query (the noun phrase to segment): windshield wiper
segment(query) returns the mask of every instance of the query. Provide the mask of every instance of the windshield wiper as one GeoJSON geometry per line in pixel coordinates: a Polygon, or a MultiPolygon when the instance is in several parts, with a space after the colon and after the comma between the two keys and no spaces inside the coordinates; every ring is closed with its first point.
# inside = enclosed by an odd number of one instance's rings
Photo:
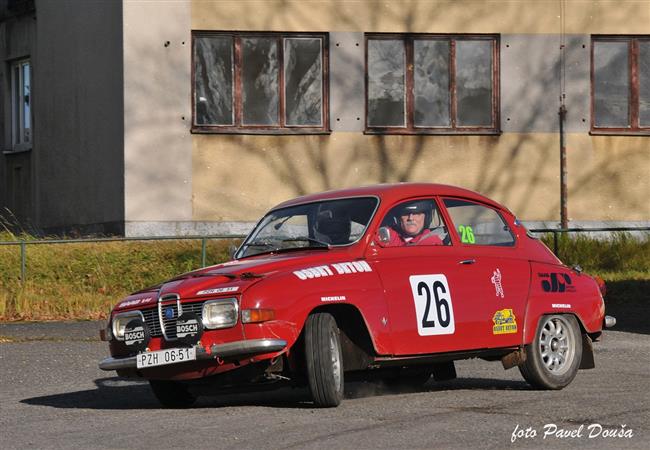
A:
{"type": "Polygon", "coordinates": [[[249,247],[265,247],[274,246],[272,245],[274,244],[269,241],[255,241],[248,243],[244,244],[244,246],[249,247]]]}
{"type": "Polygon", "coordinates": [[[330,248],[330,245],[324,242],[308,237],[295,237],[297,238],[292,238],[284,239],[280,242],[298,242],[302,241],[317,244],[317,247],[330,248]]]}

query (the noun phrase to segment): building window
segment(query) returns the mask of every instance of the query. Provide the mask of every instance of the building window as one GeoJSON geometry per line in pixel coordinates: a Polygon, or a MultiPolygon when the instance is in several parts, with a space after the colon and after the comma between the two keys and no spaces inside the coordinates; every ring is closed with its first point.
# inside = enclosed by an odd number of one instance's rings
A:
{"type": "Polygon", "coordinates": [[[31,116],[31,73],[29,60],[21,60],[11,64],[11,134],[12,150],[23,150],[31,148],[32,135],[31,116]]]}
{"type": "Polygon", "coordinates": [[[592,36],[591,76],[592,80],[592,113],[591,118],[592,132],[650,134],[650,36],[592,36]]]}
{"type": "Polygon", "coordinates": [[[279,33],[243,33],[193,32],[193,132],[267,133],[317,133],[329,131],[328,107],[327,56],[328,41],[326,34],[279,33]]]}
{"type": "Polygon", "coordinates": [[[372,133],[442,133],[494,134],[499,132],[499,37],[495,35],[422,35],[368,34],[366,38],[366,131],[372,133]]]}

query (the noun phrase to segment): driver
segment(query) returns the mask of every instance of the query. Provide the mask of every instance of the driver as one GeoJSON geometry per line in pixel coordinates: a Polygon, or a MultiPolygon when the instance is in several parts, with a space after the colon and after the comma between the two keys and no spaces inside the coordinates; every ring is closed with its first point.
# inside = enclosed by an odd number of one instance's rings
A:
{"type": "Polygon", "coordinates": [[[390,241],[383,246],[429,245],[442,245],[442,241],[439,236],[424,226],[431,222],[432,216],[432,204],[429,199],[405,203],[398,211],[393,219],[392,233],[390,235],[390,241]]]}

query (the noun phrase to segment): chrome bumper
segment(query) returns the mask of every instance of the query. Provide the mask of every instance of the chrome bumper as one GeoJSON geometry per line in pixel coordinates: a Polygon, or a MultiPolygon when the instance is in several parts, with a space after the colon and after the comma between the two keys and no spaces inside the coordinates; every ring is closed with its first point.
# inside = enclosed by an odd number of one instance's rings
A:
{"type": "MultiPolygon", "coordinates": [[[[259,339],[255,340],[250,340],[240,341],[222,344],[215,344],[211,346],[209,354],[202,346],[196,346],[196,360],[205,360],[220,357],[245,356],[275,352],[283,350],[287,344],[286,340],[274,339],[259,339]]],[[[129,357],[118,358],[110,357],[106,358],[99,363],[99,369],[108,371],[123,369],[136,369],[136,356],[129,357]]]]}

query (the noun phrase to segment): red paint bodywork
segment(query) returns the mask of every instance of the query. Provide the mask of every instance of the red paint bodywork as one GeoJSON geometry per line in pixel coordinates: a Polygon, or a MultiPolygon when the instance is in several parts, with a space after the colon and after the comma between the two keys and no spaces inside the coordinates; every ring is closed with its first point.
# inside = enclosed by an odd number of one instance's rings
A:
{"type": "MultiPolygon", "coordinates": [[[[233,328],[205,332],[200,340],[203,346],[249,339],[276,338],[286,340],[287,346],[283,351],[242,359],[235,364],[212,360],[147,369],[140,374],[146,378],[191,379],[225,372],[252,362],[271,359],[286,352],[292,352],[309,314],[314,310],[345,304],[357,309],[368,331],[376,358],[380,359],[505,348],[517,348],[532,342],[539,318],[546,314],[574,314],[585,332],[598,335],[601,331],[604,317],[604,304],[596,281],[565,266],[538,240],[528,236],[526,230],[505,207],[475,192],[446,185],[409,183],[365,187],[320,193],[291,200],[278,205],[275,209],[328,199],[371,196],[379,198],[379,205],[363,237],[350,246],[253,256],[191,272],[194,276],[164,283],[160,289],[133,294],[120,302],[135,300],[134,305],[114,309],[112,314],[143,308],[137,301],[172,293],[178,294],[184,303],[217,298],[237,297],[240,309],[259,308],[275,310],[275,320],[254,324],[241,324],[241,318],[233,328]],[[374,242],[382,219],[398,202],[419,198],[435,198],[446,221],[451,223],[442,203],[443,198],[465,199],[497,209],[517,239],[514,247],[464,245],[453,227],[449,227],[452,246],[381,247],[374,242]],[[456,327],[452,334],[422,336],[418,334],[416,312],[408,277],[429,274],[442,274],[447,278],[456,327]],[[308,268],[363,260],[372,270],[348,274],[301,279],[293,272],[308,268]],[[510,309],[518,328],[515,333],[493,334],[495,313],[510,309]],[[572,288],[563,292],[546,292],[543,287],[551,273],[568,275],[572,288]],[[202,290],[236,286],[237,293],[201,296],[195,294],[202,290]],[[504,297],[497,296],[491,278],[498,268],[501,275],[504,297]],[[256,277],[234,278],[216,274],[240,275],[247,271],[256,277]],[[464,265],[459,262],[474,259],[474,264],[464,265]]],[[[112,357],[127,356],[128,349],[120,342],[113,340],[109,344],[112,357]]],[[[155,350],[175,346],[160,337],[150,339],[149,350],[155,350]]]]}

